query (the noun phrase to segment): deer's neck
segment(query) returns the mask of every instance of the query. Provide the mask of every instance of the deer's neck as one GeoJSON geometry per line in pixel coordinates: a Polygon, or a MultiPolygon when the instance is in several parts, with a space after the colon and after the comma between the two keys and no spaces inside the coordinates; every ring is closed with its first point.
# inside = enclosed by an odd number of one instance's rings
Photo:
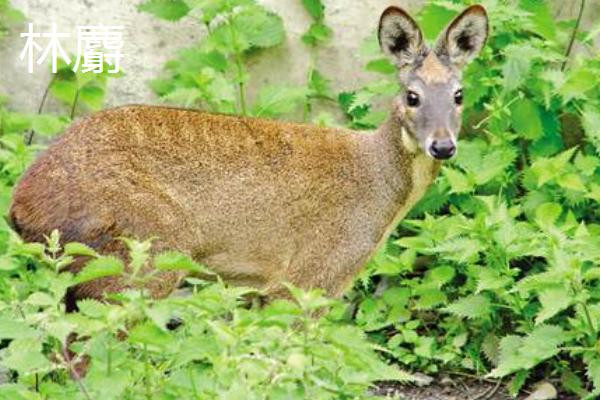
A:
{"type": "Polygon", "coordinates": [[[376,175],[379,182],[383,220],[385,227],[381,241],[385,240],[404,216],[422,197],[427,189],[435,179],[440,169],[440,162],[426,155],[410,136],[397,118],[390,117],[376,132],[373,138],[375,144],[373,153],[376,158],[373,162],[377,167],[376,175]]]}

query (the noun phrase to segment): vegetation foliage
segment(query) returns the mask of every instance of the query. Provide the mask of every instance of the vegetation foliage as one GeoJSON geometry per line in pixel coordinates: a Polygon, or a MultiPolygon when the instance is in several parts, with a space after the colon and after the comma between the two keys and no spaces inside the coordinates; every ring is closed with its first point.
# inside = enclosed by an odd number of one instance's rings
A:
{"type": "MultiPolygon", "coordinates": [[[[61,301],[68,286],[101,276],[122,273],[140,285],[146,278],[135,273],[147,262],[159,269],[203,269],[187,257],[169,252],[150,260],[147,242],[128,241],[131,263],[99,255],[80,243],[61,246],[56,232],[44,244],[22,243],[3,219],[0,223],[0,360],[9,380],[0,386],[0,397],[29,399],[74,398],[365,398],[376,380],[408,380],[405,370],[433,373],[449,371],[506,380],[513,395],[543,377],[582,399],[600,396],[600,219],[600,80],[600,59],[592,44],[600,30],[583,31],[578,21],[555,21],[546,2],[535,0],[484,0],[493,28],[483,54],[464,73],[464,130],[456,159],[446,164],[435,184],[369,264],[344,302],[328,300],[317,293],[290,288],[293,301],[277,301],[263,308],[247,303],[254,291],[188,278],[191,296],[152,300],[140,289],[121,294],[110,303],[82,300],[77,313],[65,314],[61,301]],[[79,253],[93,258],[80,275],[58,272],[79,253]],[[89,365],[86,376],[78,375],[81,362],[89,365]]],[[[326,47],[331,36],[321,0],[300,0],[311,22],[301,39],[311,57],[304,84],[263,85],[252,100],[246,95],[251,79],[247,61],[252,57],[269,57],[268,50],[282,44],[286,32],[281,18],[254,0],[145,0],[138,9],[170,22],[193,17],[205,32],[198,44],[180,51],[151,85],[161,101],[219,112],[274,118],[291,115],[320,124],[344,124],[353,129],[374,129],[388,114],[373,104],[399,92],[394,67],[379,52],[374,34],[361,46],[366,68],[374,77],[363,85],[336,93],[319,67],[320,49],[326,47]],[[338,122],[330,109],[336,103],[345,122],[338,122]]],[[[50,82],[47,93],[66,104],[64,115],[13,112],[7,99],[0,108],[0,208],[5,214],[13,185],[45,141],[29,143],[32,131],[39,140],[59,133],[76,113],[102,108],[107,77],[70,73],[66,65],[50,82]]],[[[429,41],[469,2],[437,0],[427,3],[417,15],[429,41]]],[[[0,29],[19,15],[8,3],[0,1],[0,29]]]]}

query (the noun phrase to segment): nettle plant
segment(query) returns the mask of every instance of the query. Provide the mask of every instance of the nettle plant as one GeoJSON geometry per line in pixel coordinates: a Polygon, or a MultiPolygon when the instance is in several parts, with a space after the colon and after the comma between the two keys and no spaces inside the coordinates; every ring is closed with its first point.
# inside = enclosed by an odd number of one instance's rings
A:
{"type": "MultiPolygon", "coordinates": [[[[151,86],[163,101],[174,104],[205,109],[209,111],[266,117],[277,117],[295,110],[310,97],[323,94],[314,90],[311,94],[308,88],[286,85],[268,85],[261,87],[253,104],[248,104],[246,89],[250,77],[246,65],[247,59],[261,50],[277,46],[283,42],[285,33],[281,18],[253,0],[232,0],[222,1],[208,0],[172,1],[150,0],[138,6],[140,11],[148,12],[160,18],[175,21],[188,15],[198,18],[206,31],[197,45],[180,51],[177,58],[165,64],[165,77],[152,81],[151,86]]],[[[322,6],[319,1],[307,2],[316,23],[305,36],[305,42],[313,46],[326,39],[328,33],[320,21],[322,17],[322,6]]]]}
{"type": "Polygon", "coordinates": [[[114,296],[109,304],[87,299],[78,302],[79,312],[65,314],[62,299],[70,286],[109,275],[123,274],[133,288],[140,287],[152,276],[142,272],[149,262],[159,271],[176,270],[211,273],[187,257],[174,252],[164,252],[152,258],[148,252],[152,243],[125,240],[130,250],[128,269],[122,260],[96,254],[92,248],[72,242],[62,248],[56,230],[44,243],[23,243],[13,235],[7,252],[0,259],[0,338],[5,343],[0,351],[0,369],[11,370],[10,383],[0,384],[0,398],[47,399],[163,399],[184,398],[305,399],[369,398],[367,390],[376,379],[408,380],[411,376],[382,361],[375,351],[378,347],[367,340],[363,331],[336,318],[320,319],[313,316],[329,308],[341,309],[339,304],[323,297],[318,291],[306,292],[290,287],[293,301],[275,301],[263,308],[247,306],[247,297],[253,294],[254,289],[226,287],[221,281],[209,282],[193,278],[187,279],[191,289],[188,295],[159,300],[150,299],[142,289],[133,289],[114,296]],[[61,268],[82,254],[92,259],[79,274],[60,273],[61,268]]]}
{"type": "MultiPolygon", "coordinates": [[[[600,292],[598,277],[600,246],[599,203],[600,165],[599,124],[600,90],[597,77],[600,72],[600,61],[592,45],[597,32],[583,32],[578,21],[554,21],[546,3],[526,0],[518,2],[483,1],[492,21],[491,35],[484,53],[465,71],[465,130],[456,161],[444,167],[440,178],[397,231],[397,235],[370,263],[369,270],[352,295],[357,307],[355,321],[392,352],[395,359],[418,370],[438,371],[441,367],[465,369],[492,377],[511,377],[509,388],[516,395],[528,380],[556,379],[565,391],[591,398],[600,394],[600,355],[598,343],[600,292]],[[573,53],[573,42],[583,50],[573,53]]],[[[421,10],[420,23],[434,32],[461,9],[461,3],[443,1],[430,3],[421,10]]],[[[367,101],[354,109],[366,114],[373,108],[367,101]]],[[[367,65],[387,73],[386,66],[377,60],[367,65]]],[[[350,114],[356,120],[365,116],[350,114]]]]}

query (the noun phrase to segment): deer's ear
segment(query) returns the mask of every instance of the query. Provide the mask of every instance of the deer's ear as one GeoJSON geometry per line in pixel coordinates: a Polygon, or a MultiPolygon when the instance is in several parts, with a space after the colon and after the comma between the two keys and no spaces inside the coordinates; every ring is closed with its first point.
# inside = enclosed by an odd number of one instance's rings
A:
{"type": "Polygon", "coordinates": [[[442,59],[447,59],[449,63],[457,68],[461,68],[478,54],[484,45],[486,41],[488,33],[488,20],[486,11],[481,5],[474,5],[469,7],[453,20],[438,39],[435,48],[435,53],[442,59]]]}
{"type": "Polygon", "coordinates": [[[423,36],[416,22],[404,11],[397,7],[391,6],[384,11],[380,19],[378,33],[379,43],[382,49],[394,62],[399,68],[403,67],[414,62],[423,46],[423,36]]]}

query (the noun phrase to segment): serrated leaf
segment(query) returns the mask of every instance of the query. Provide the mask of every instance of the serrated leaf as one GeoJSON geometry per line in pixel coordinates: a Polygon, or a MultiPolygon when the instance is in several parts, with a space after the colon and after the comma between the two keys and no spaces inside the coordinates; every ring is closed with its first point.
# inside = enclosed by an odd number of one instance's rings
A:
{"type": "Polygon", "coordinates": [[[13,318],[0,317],[0,339],[5,339],[32,338],[37,336],[38,332],[34,329],[24,322],[17,320],[13,318]]]}
{"type": "Polygon", "coordinates": [[[570,306],[574,300],[570,292],[565,287],[558,287],[556,288],[546,289],[540,292],[538,296],[539,300],[542,305],[542,308],[536,317],[535,323],[540,324],[570,306]]]}
{"type": "Polygon", "coordinates": [[[587,138],[595,147],[598,154],[600,154],[600,113],[597,108],[589,105],[585,105],[581,118],[581,122],[584,129],[585,134],[587,138]]]}
{"type": "Polygon", "coordinates": [[[535,212],[535,217],[536,221],[540,226],[544,227],[548,227],[554,225],[560,216],[562,212],[562,208],[560,204],[554,203],[544,203],[537,208],[535,212]]]}
{"type": "Polygon", "coordinates": [[[528,98],[523,98],[514,103],[511,109],[511,117],[512,125],[516,132],[524,138],[530,140],[535,140],[539,138],[543,135],[543,128],[540,114],[538,106],[534,101],[528,98]]]}
{"type": "Polygon", "coordinates": [[[526,371],[518,371],[508,383],[507,388],[509,392],[512,397],[517,397],[519,393],[524,385],[529,375],[529,371],[526,371]]]}
{"type": "Polygon", "coordinates": [[[93,299],[84,299],[77,302],[77,306],[80,313],[89,317],[94,318],[101,318],[105,316],[108,312],[110,310],[110,306],[97,300],[93,299]]]}
{"type": "Polygon", "coordinates": [[[292,112],[306,97],[308,91],[304,88],[298,88],[278,86],[269,85],[262,87],[258,95],[257,101],[252,110],[252,114],[257,117],[273,117],[278,116],[292,112]]]}
{"type": "Polygon", "coordinates": [[[88,262],[85,266],[76,276],[74,280],[74,284],[79,284],[104,277],[122,274],[124,270],[124,263],[119,259],[112,256],[102,256],[88,262]]]}
{"type": "Polygon", "coordinates": [[[208,272],[208,270],[197,263],[189,257],[181,253],[174,251],[166,251],[156,256],[154,260],[154,264],[157,269],[163,271],[178,271],[201,272],[208,272]]]}
{"type": "Polygon", "coordinates": [[[498,337],[492,333],[488,333],[485,337],[481,345],[481,350],[487,359],[492,365],[496,366],[498,365],[500,349],[499,347],[500,341],[498,337]]]}
{"type": "Polygon", "coordinates": [[[498,366],[490,372],[489,376],[494,377],[501,377],[520,370],[526,370],[532,368],[541,362],[558,354],[560,345],[566,340],[564,332],[561,327],[553,325],[537,325],[529,335],[523,337],[521,336],[510,335],[503,338],[500,343],[500,356],[498,366]]]}
{"type": "Polygon", "coordinates": [[[448,181],[451,189],[451,193],[469,193],[473,191],[475,187],[475,182],[472,182],[467,175],[462,172],[450,167],[443,168],[444,175],[448,181]]]}
{"type": "Polygon", "coordinates": [[[82,243],[73,242],[67,243],[64,247],[64,255],[71,255],[75,256],[75,255],[95,257],[98,255],[96,251],[90,247],[82,243]]]}
{"type": "Polygon", "coordinates": [[[569,173],[571,174],[566,174],[562,175],[557,178],[557,182],[562,188],[583,192],[585,192],[587,189],[583,181],[580,176],[574,173],[569,173]]]}
{"type": "Polygon", "coordinates": [[[469,295],[471,296],[464,297],[451,304],[445,308],[445,311],[457,316],[471,319],[487,317],[492,311],[490,299],[483,295],[469,295]]]}
{"type": "Polygon", "coordinates": [[[586,375],[593,384],[596,391],[600,389],[600,358],[596,356],[586,362],[587,366],[586,375]]]}
{"type": "Polygon", "coordinates": [[[268,12],[261,7],[250,7],[236,15],[234,19],[234,27],[247,41],[250,47],[268,48],[282,43],[285,36],[285,32],[282,19],[278,15],[268,12]]]}
{"type": "Polygon", "coordinates": [[[152,322],[149,321],[142,324],[137,325],[129,331],[128,341],[135,344],[141,344],[146,345],[163,350],[167,348],[172,342],[172,337],[167,333],[152,322]]]}

